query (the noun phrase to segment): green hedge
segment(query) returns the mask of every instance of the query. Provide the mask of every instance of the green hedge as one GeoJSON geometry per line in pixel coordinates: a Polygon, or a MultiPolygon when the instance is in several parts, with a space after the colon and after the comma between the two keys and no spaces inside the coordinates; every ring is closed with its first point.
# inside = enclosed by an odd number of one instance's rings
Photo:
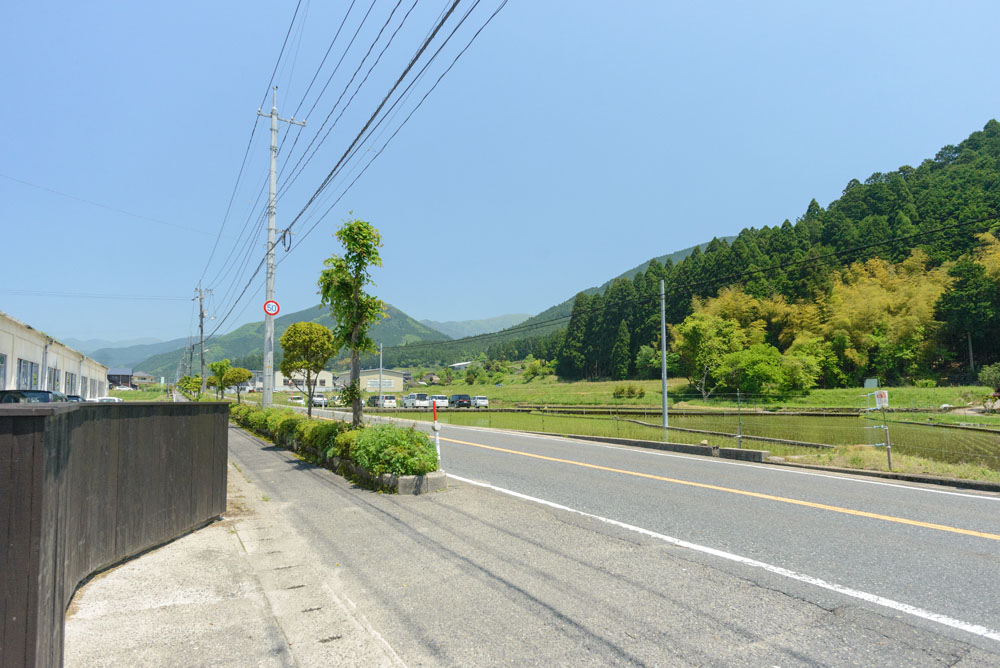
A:
{"type": "Polygon", "coordinates": [[[263,409],[251,405],[235,404],[230,406],[230,417],[237,424],[253,432],[271,439],[280,446],[287,447],[297,446],[309,460],[322,465],[335,457],[353,460],[372,474],[421,475],[437,470],[438,462],[434,446],[426,435],[412,428],[401,428],[390,425],[378,425],[352,431],[346,422],[311,419],[288,409],[275,408],[263,409]]]}
{"type": "Polygon", "coordinates": [[[385,473],[400,475],[421,475],[438,469],[437,455],[433,445],[427,435],[412,428],[402,428],[391,425],[377,425],[365,428],[358,435],[352,449],[353,459],[371,474],[376,476],[385,473]]]}

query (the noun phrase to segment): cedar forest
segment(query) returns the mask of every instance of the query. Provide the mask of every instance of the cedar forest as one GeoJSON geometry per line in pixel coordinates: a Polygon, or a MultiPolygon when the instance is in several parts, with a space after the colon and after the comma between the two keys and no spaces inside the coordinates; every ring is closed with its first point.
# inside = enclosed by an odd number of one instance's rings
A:
{"type": "Polygon", "coordinates": [[[658,378],[660,369],[660,280],[665,281],[669,372],[687,377],[692,390],[707,396],[720,392],[772,393],[860,385],[866,377],[878,377],[883,385],[971,380],[970,354],[976,366],[1000,361],[1000,202],[1000,123],[992,120],[957,146],[944,146],[933,159],[848,183],[841,196],[824,209],[814,199],[796,223],[786,220],[780,226],[743,229],[731,244],[716,239],[676,264],[652,262],[632,279],[619,278],[601,294],[577,294],[567,326],[535,337],[509,332],[470,342],[459,341],[387,351],[387,366],[444,363],[464,359],[518,360],[529,354],[564,380],[658,378]]]}

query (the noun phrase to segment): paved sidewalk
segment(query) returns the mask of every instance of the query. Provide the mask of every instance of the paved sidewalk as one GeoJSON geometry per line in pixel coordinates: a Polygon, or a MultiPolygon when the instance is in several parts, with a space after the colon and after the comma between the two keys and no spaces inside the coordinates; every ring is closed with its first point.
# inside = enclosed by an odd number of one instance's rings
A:
{"type": "Polygon", "coordinates": [[[286,527],[279,510],[230,463],[229,468],[228,509],[225,518],[95,577],[77,592],[67,613],[65,640],[66,667],[131,666],[403,666],[401,661],[346,597],[336,592],[335,577],[313,562],[300,537],[286,527]]]}

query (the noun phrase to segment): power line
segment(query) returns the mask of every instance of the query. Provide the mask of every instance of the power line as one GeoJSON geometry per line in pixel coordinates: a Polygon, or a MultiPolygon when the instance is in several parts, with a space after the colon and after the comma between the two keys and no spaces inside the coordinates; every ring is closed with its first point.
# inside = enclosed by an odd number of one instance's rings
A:
{"type": "MultiPolygon", "coordinates": [[[[482,31],[503,8],[507,4],[507,0],[503,0],[499,6],[476,32],[466,45],[455,57],[451,63],[442,73],[413,109],[409,113],[403,121],[381,147],[371,158],[360,172],[344,190],[341,194],[320,217],[300,238],[292,248],[292,250],[305,240],[305,239],[333,209],[367,170],[370,165],[378,158],[392,140],[405,125],[442,80],[450,71],[461,57],[465,53],[482,31]]],[[[422,76],[426,68],[437,54],[436,52],[431,60],[424,67],[415,79],[413,84],[422,76]]],[[[403,99],[409,90],[409,86],[399,99],[403,99]]],[[[475,8],[475,4],[470,10],[475,8]]]]}
{"type": "Polygon", "coordinates": [[[94,206],[136,218],[198,234],[210,235],[211,233],[195,228],[132,212],[113,206],[97,202],[53,189],[48,187],[26,181],[4,174],[0,173],[0,177],[4,178],[17,183],[48,192],[94,206]]]}
{"type": "MultiPolygon", "coordinates": [[[[285,231],[290,232],[294,225],[322,192],[339,169],[347,156],[372,124],[392,95],[411,70],[458,5],[460,0],[454,0],[445,14],[438,22],[422,44],[379,105],[345,151],[341,158],[288,226],[285,231]]],[[[257,266],[253,274],[227,313],[209,336],[209,339],[218,332],[247,290],[266,260],[266,253],[257,266]]],[[[268,252],[272,250],[273,246],[269,245],[268,252]]]]}
{"type": "Polygon", "coordinates": [[[0,289],[0,293],[5,294],[21,296],[44,297],[61,297],[79,299],[103,299],[126,300],[161,301],[174,301],[187,300],[187,297],[165,296],[131,295],[125,295],[94,293],[85,293],[50,291],[13,289],[0,289]]]}
{"type": "MultiPolygon", "coordinates": [[[[199,282],[203,280],[213,259],[232,207],[246,164],[258,123],[255,116],[245,152],[229,202],[215,242],[206,265],[202,272],[199,282]]],[[[297,16],[302,0],[298,1],[277,59],[259,108],[262,108],[266,101],[267,94],[271,89],[272,84],[297,16]]]]}

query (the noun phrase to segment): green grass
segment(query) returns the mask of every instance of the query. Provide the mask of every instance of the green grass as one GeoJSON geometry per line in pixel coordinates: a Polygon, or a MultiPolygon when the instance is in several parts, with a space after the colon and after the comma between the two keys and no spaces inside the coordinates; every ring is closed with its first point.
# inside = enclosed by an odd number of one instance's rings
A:
{"type": "MultiPolygon", "coordinates": [[[[441,385],[411,387],[409,391],[448,395],[457,394],[484,395],[489,397],[492,408],[512,407],[521,404],[545,406],[610,406],[659,407],[662,403],[661,380],[621,381],[583,381],[563,382],[552,376],[536,378],[526,384],[518,375],[510,375],[500,388],[492,384],[472,385],[463,382],[441,385]],[[617,400],[613,395],[615,387],[628,383],[645,389],[645,397],[617,400]]],[[[864,408],[866,390],[859,388],[816,389],[807,393],[776,397],[743,396],[739,402],[742,406],[776,410],[781,408],[798,409],[832,408],[855,409],[864,408]]],[[[933,388],[907,387],[888,388],[891,408],[935,410],[943,404],[982,407],[982,400],[990,391],[977,385],[933,388]]],[[[689,386],[685,378],[671,378],[668,382],[668,396],[671,407],[714,408],[736,408],[738,403],[735,395],[715,395],[705,400],[689,386]]]]}
{"type": "Polygon", "coordinates": [[[109,396],[118,397],[128,402],[135,401],[172,401],[172,395],[164,390],[110,390],[109,396]]]}

